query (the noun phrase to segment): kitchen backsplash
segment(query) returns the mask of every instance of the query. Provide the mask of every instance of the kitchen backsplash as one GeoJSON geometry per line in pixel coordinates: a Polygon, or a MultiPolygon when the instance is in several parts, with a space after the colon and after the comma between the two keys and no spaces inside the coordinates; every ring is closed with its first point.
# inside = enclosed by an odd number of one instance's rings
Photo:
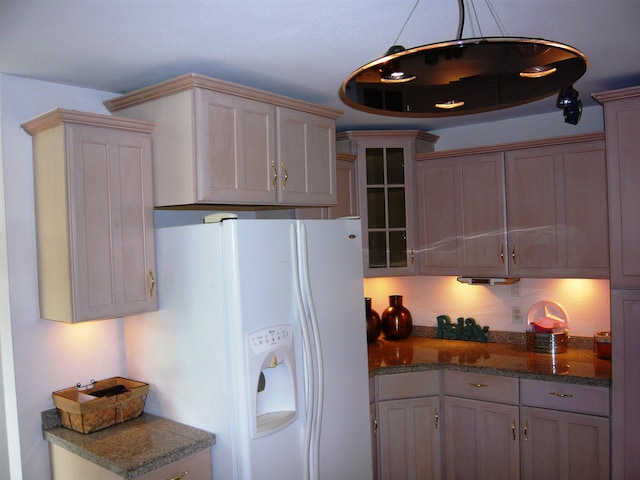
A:
{"type": "Polygon", "coordinates": [[[473,317],[479,324],[489,326],[492,332],[524,332],[527,324],[527,314],[532,305],[541,300],[548,300],[560,304],[567,313],[570,336],[592,337],[595,332],[610,329],[609,280],[581,279],[524,279],[512,285],[486,286],[470,285],[458,283],[455,277],[418,276],[390,277],[368,278],[364,281],[365,297],[372,297],[372,308],[380,314],[388,305],[388,296],[395,294],[404,295],[403,304],[411,311],[414,326],[436,327],[438,315],[447,314],[453,319],[460,317],[473,317]],[[519,319],[514,319],[514,309],[520,311],[519,319]]]}

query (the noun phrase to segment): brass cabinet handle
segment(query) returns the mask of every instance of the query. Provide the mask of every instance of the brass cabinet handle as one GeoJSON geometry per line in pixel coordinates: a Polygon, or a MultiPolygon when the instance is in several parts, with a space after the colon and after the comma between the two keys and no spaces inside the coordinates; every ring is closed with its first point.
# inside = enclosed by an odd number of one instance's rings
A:
{"type": "Polygon", "coordinates": [[[472,382],[468,382],[468,386],[469,385],[475,388],[486,388],[490,386],[489,384],[477,383],[472,382]]]}
{"type": "Polygon", "coordinates": [[[500,255],[500,259],[503,266],[505,263],[504,246],[504,245],[505,244],[501,245],[500,255]]]}
{"type": "Polygon", "coordinates": [[[551,395],[562,398],[570,398],[575,396],[572,394],[563,393],[553,392],[549,392],[549,395],[551,395]]]}
{"type": "Polygon", "coordinates": [[[282,161],[281,163],[281,167],[284,173],[284,178],[282,183],[282,187],[283,191],[285,189],[288,178],[288,173],[286,167],[286,166],[282,161]]]}
{"type": "Polygon", "coordinates": [[[180,480],[184,478],[188,475],[188,471],[184,471],[179,475],[175,477],[168,479],[166,480],[180,480]]]}
{"type": "Polygon", "coordinates": [[[512,254],[511,252],[512,260],[514,265],[518,265],[517,264],[516,250],[515,245],[512,249],[512,254]]]}
{"type": "Polygon", "coordinates": [[[415,264],[414,263],[415,253],[413,247],[411,250],[411,265],[415,264]]]}
{"type": "Polygon", "coordinates": [[[272,188],[275,188],[277,181],[278,174],[276,165],[274,161],[273,162],[272,160],[271,165],[273,171],[273,175],[272,184],[271,183],[272,188]]]}
{"type": "Polygon", "coordinates": [[[438,429],[439,427],[439,412],[437,406],[435,409],[435,429],[438,429]]]}
{"type": "Polygon", "coordinates": [[[524,428],[524,440],[527,441],[528,441],[528,419],[525,419],[524,428]]]}
{"type": "Polygon", "coordinates": [[[150,288],[149,290],[151,299],[153,297],[153,293],[155,286],[155,279],[153,273],[151,269],[149,269],[148,272],[149,278],[150,276],[151,284],[150,288]]]}
{"type": "Polygon", "coordinates": [[[377,434],[378,427],[378,423],[376,418],[375,415],[374,415],[372,419],[373,421],[373,435],[376,436],[377,434]]]}
{"type": "Polygon", "coordinates": [[[515,442],[516,439],[516,423],[515,418],[512,418],[512,437],[515,442]]]}

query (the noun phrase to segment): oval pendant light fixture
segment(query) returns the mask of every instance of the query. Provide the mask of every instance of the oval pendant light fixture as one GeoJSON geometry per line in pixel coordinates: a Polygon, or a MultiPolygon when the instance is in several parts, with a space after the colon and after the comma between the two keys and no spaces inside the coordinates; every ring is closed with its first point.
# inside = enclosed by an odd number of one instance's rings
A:
{"type": "Polygon", "coordinates": [[[587,71],[587,57],[574,47],[558,42],[535,38],[515,37],[484,37],[460,39],[464,22],[464,0],[459,0],[461,16],[458,39],[406,49],[398,45],[392,46],[385,55],[362,66],[349,75],[341,86],[340,97],[345,104],[353,108],[371,113],[400,117],[433,117],[471,114],[501,109],[532,102],[558,93],[572,85],[587,71]]]}

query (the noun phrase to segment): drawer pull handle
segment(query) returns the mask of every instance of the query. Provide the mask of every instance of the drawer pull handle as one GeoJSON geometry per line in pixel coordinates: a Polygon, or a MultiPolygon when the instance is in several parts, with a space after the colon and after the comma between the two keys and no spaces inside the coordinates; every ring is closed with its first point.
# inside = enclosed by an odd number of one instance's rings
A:
{"type": "Polygon", "coordinates": [[[180,480],[184,478],[188,475],[188,471],[184,471],[179,475],[167,480],[180,480]]]}
{"type": "Polygon", "coordinates": [[[472,382],[468,382],[468,386],[469,385],[475,388],[486,388],[490,386],[489,384],[479,383],[472,382]]]}
{"type": "Polygon", "coordinates": [[[562,398],[571,398],[575,396],[572,394],[565,393],[549,392],[549,396],[550,395],[562,398]]]}

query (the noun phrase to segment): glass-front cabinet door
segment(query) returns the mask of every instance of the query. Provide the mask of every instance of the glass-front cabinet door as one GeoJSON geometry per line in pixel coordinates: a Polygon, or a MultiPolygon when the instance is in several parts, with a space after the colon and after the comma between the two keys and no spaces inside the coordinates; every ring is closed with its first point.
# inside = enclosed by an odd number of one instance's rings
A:
{"type": "Polygon", "coordinates": [[[374,131],[346,132],[338,135],[338,148],[346,148],[357,153],[359,202],[363,233],[364,274],[368,277],[404,275],[416,274],[415,199],[414,162],[413,157],[418,152],[432,151],[436,137],[427,133],[413,130],[409,131],[374,131]]]}
{"type": "Polygon", "coordinates": [[[407,190],[405,168],[405,148],[399,147],[374,147],[365,149],[366,167],[366,199],[368,223],[367,227],[368,245],[368,265],[369,269],[384,268],[407,268],[412,262],[407,253],[414,246],[408,244],[407,227],[408,229],[406,196],[407,190]]]}

